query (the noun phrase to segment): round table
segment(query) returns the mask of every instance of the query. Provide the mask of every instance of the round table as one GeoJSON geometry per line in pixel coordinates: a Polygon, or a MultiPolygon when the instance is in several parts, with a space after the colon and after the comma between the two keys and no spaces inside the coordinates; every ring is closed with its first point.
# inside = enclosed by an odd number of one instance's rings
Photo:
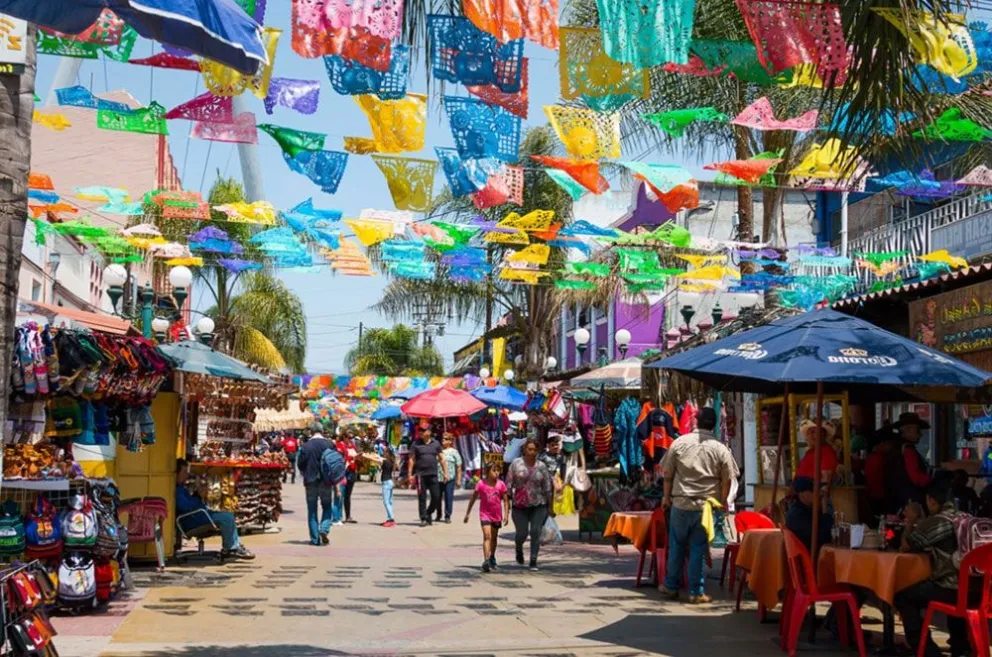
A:
{"type": "Polygon", "coordinates": [[[784,537],[780,529],[752,529],[746,532],[742,539],[736,562],[737,567],[748,571],[748,587],[754,594],[759,603],[767,609],[771,609],[779,604],[779,595],[786,587],[788,576],[784,537]]]}
{"type": "Polygon", "coordinates": [[[649,531],[651,523],[652,511],[644,511],[642,512],[615,512],[611,515],[603,532],[604,537],[614,536],[614,545],[615,547],[617,538],[622,537],[630,541],[638,551],[643,551],[649,548],[649,531]]]}

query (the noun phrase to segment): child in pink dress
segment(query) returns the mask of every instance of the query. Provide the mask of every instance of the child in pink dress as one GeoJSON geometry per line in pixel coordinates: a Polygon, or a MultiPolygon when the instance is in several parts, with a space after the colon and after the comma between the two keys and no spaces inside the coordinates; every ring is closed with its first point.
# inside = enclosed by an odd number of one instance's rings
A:
{"type": "Polygon", "coordinates": [[[467,508],[464,522],[468,524],[470,513],[477,499],[480,501],[479,512],[483,535],[483,547],[484,561],[482,565],[483,572],[488,572],[497,568],[496,551],[499,527],[507,525],[509,519],[510,505],[506,484],[499,477],[502,471],[502,465],[493,463],[486,467],[485,477],[478,483],[467,508]]]}

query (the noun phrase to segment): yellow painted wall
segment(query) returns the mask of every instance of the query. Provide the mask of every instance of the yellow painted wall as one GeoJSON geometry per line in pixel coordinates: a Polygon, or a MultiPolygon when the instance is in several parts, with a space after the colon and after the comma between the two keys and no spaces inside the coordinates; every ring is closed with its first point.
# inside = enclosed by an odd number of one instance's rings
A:
{"type": "MultiPolygon", "coordinates": [[[[178,446],[180,401],[177,393],[159,393],[154,399],[151,410],[155,425],[156,443],[139,453],[130,452],[119,446],[117,450],[116,477],[122,499],[150,496],[165,498],[170,512],[163,530],[165,553],[168,558],[174,552],[175,516],[175,468],[178,446]]],[[[129,556],[141,558],[155,558],[154,543],[144,544],[130,544],[129,556]]]]}

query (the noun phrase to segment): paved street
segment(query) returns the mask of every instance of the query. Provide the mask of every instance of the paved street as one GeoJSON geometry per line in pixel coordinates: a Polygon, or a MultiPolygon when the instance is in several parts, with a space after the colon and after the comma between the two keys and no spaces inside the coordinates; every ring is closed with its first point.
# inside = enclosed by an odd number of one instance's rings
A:
{"type": "MultiPolygon", "coordinates": [[[[328,655],[442,655],[446,657],[635,657],[644,653],[685,657],[703,655],[782,655],[772,640],[777,626],[759,624],[751,602],[746,613],[733,614],[731,601],[722,599],[704,609],[663,602],[652,588],[632,589],[637,554],[627,545],[616,558],[610,546],[575,542],[542,553],[541,572],[533,573],[515,566],[511,540],[500,545],[501,571],[483,576],[478,521],[420,529],[416,524],[416,497],[406,490],[397,494],[397,527],[388,529],[377,526],[384,519],[378,485],[359,483],[354,492],[357,524],[333,528],[330,547],[318,548],[307,544],[302,486],[288,487],[280,533],[247,537],[245,542],[259,557],[252,562],[174,567],[161,575],[143,569],[135,577],[142,589],[135,596],[116,602],[107,613],[86,617],[57,619],[59,652],[65,657],[316,657],[328,655]]],[[[460,493],[455,516],[463,516],[468,493],[460,493]]],[[[575,538],[576,518],[566,520],[567,537],[575,538]]]]}

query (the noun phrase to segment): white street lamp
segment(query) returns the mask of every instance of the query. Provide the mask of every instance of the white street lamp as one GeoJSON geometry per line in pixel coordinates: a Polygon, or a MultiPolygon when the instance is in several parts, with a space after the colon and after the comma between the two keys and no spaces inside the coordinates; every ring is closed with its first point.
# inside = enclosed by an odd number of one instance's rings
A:
{"type": "Polygon", "coordinates": [[[171,324],[168,319],[161,317],[157,317],[151,322],[152,330],[156,338],[160,342],[164,342],[171,324]]]}
{"type": "Polygon", "coordinates": [[[479,374],[480,378],[484,379],[488,379],[491,375],[491,373],[489,369],[485,367],[484,367],[479,370],[479,374]]]}
{"type": "Polygon", "coordinates": [[[632,338],[631,333],[626,329],[619,329],[615,334],[615,341],[618,346],[621,356],[621,358],[625,358],[628,348],[632,338]]]}
{"type": "Polygon", "coordinates": [[[107,294],[111,301],[115,313],[118,313],[118,305],[120,300],[124,293],[123,287],[127,280],[128,276],[127,271],[123,265],[115,263],[107,266],[103,271],[103,279],[108,284],[107,294]]]}
{"type": "Polygon", "coordinates": [[[583,355],[591,339],[591,334],[586,328],[580,328],[575,331],[574,338],[579,356],[578,360],[581,365],[583,355]]]}
{"type": "Polygon", "coordinates": [[[209,317],[205,316],[198,320],[196,327],[201,342],[206,345],[211,345],[213,340],[213,334],[215,327],[215,321],[209,317]]]}
{"type": "Polygon", "coordinates": [[[515,378],[515,374],[513,370],[509,369],[504,372],[504,377],[508,382],[512,382],[515,378]]]}
{"type": "Polygon", "coordinates": [[[546,360],[545,366],[547,370],[552,370],[556,368],[558,363],[557,359],[553,356],[549,356],[546,360]]]}
{"type": "Polygon", "coordinates": [[[191,270],[188,267],[180,265],[172,268],[169,273],[169,280],[172,286],[175,287],[187,288],[191,284],[193,277],[191,270]]]}

